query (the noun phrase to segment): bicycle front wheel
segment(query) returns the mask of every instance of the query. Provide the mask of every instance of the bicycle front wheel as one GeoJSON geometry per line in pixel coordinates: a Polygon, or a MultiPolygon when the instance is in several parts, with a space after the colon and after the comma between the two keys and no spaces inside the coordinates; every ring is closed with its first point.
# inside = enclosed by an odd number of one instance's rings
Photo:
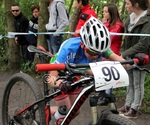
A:
{"type": "Polygon", "coordinates": [[[25,111],[21,110],[27,108],[29,105],[37,101],[37,100],[42,98],[42,94],[34,79],[28,75],[24,73],[18,73],[14,75],[13,75],[8,82],[4,91],[2,102],[2,119],[3,125],[45,125],[45,113],[44,106],[45,108],[44,102],[40,103],[39,103],[35,106],[25,111]],[[13,117],[19,112],[24,112],[17,118],[13,117]]]}
{"type": "Polygon", "coordinates": [[[117,114],[113,114],[112,112],[108,111],[104,111],[101,115],[101,117],[97,125],[138,125],[136,123],[124,117],[122,117],[117,114]]]}

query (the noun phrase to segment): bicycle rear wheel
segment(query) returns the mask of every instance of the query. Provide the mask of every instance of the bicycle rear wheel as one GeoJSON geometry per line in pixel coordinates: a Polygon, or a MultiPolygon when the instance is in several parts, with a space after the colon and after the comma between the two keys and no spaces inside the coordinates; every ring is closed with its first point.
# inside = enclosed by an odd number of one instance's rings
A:
{"type": "Polygon", "coordinates": [[[107,110],[105,111],[101,114],[101,115],[100,119],[97,125],[138,125],[136,123],[126,118],[122,117],[117,114],[113,114],[113,113],[107,110]]]}
{"type": "Polygon", "coordinates": [[[41,125],[45,125],[45,111],[44,106],[45,108],[44,102],[38,104],[32,108],[23,112],[18,118],[15,118],[14,115],[21,111],[28,106],[33,103],[37,100],[42,98],[42,94],[34,79],[28,75],[24,73],[18,73],[14,75],[13,75],[8,82],[4,91],[2,102],[2,119],[3,125],[41,125]]]}

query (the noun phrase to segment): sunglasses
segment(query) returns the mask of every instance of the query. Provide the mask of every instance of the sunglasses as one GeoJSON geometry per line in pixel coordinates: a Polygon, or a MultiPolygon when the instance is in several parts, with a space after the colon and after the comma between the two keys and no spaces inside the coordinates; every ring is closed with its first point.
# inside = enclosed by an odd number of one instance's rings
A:
{"type": "Polygon", "coordinates": [[[99,56],[100,54],[101,53],[97,53],[87,48],[84,48],[87,53],[92,56],[99,56]]]}
{"type": "Polygon", "coordinates": [[[20,10],[10,10],[13,12],[18,12],[20,10]]]}

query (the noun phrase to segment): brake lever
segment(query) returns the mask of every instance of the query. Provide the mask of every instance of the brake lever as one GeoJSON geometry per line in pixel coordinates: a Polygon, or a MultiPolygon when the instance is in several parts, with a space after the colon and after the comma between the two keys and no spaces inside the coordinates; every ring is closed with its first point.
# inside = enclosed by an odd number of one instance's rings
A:
{"type": "Polygon", "coordinates": [[[54,85],[58,84],[56,82],[59,80],[64,80],[62,81],[67,80],[67,77],[66,76],[63,76],[59,77],[55,80],[54,85]]]}

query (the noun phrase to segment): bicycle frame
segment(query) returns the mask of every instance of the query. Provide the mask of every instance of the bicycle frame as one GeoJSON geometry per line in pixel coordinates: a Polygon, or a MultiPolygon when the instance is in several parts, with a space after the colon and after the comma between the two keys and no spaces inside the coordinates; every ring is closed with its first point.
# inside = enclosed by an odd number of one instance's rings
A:
{"type": "MultiPolygon", "coordinates": [[[[93,93],[94,88],[94,84],[90,85],[86,86],[88,87],[83,88],[75,100],[73,104],[68,112],[66,116],[63,120],[61,124],[62,125],[68,125],[74,117],[76,114],[78,110],[83,104],[90,94],[92,91],[93,93]]],[[[14,120],[17,121],[18,120],[15,120],[20,115],[24,112],[28,110],[34,110],[34,106],[35,106],[44,101],[45,101],[45,104],[56,97],[57,96],[62,94],[63,93],[59,90],[49,95],[47,95],[43,98],[39,100],[32,104],[31,104],[23,109],[22,109],[14,116],[14,120]]],[[[84,78],[78,81],[73,83],[72,85],[73,89],[75,86],[80,86],[78,85],[82,83],[80,82],[86,82],[91,81],[91,78],[84,78]]],[[[49,119],[45,119],[48,121],[46,121],[46,125],[49,125],[49,119]]],[[[48,115],[50,114],[46,114],[48,113],[46,112],[45,111],[46,115],[48,115]]]]}

